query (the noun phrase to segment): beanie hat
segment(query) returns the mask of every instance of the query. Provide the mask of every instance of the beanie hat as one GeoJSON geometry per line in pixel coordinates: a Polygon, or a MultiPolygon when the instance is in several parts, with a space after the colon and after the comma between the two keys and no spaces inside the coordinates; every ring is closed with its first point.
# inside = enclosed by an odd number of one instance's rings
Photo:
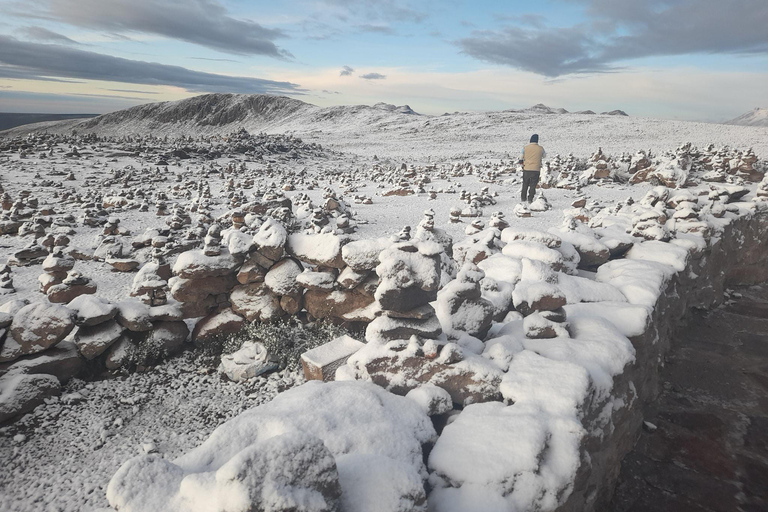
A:
{"type": "Polygon", "coordinates": [[[530,143],[538,143],[539,139],[539,138],[538,134],[533,134],[530,139],[530,143]]]}

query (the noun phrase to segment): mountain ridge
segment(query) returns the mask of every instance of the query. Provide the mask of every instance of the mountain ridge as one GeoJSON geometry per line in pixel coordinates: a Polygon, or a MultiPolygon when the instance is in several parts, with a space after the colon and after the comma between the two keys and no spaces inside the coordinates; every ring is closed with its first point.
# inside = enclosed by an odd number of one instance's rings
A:
{"type": "Polygon", "coordinates": [[[768,107],[758,107],[724,123],[728,125],[745,126],[755,126],[768,127],[768,107]]]}

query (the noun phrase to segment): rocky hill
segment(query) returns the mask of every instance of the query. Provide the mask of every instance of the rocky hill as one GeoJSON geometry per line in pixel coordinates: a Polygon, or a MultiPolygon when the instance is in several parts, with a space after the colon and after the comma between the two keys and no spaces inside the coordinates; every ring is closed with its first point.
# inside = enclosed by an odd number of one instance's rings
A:
{"type": "Polygon", "coordinates": [[[756,108],[751,111],[741,115],[725,123],[730,125],[749,126],[755,126],[768,127],[768,108],[756,108]]]}

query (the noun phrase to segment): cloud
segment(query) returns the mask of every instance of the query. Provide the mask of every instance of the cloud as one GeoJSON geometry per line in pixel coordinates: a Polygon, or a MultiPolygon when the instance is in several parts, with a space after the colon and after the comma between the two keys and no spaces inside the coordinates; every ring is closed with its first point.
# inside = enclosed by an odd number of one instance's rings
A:
{"type": "Polygon", "coordinates": [[[383,25],[364,23],[355,26],[362,32],[377,33],[389,35],[394,35],[395,33],[394,29],[387,25],[383,25]]]}
{"type": "Polygon", "coordinates": [[[368,20],[381,21],[414,22],[419,23],[429,17],[428,11],[415,9],[408,6],[408,2],[397,0],[322,0],[323,4],[335,10],[338,18],[343,20],[347,20],[351,18],[363,18],[368,20]]]}
{"type": "Polygon", "coordinates": [[[72,39],[42,27],[36,26],[29,26],[20,29],[20,32],[24,34],[29,38],[42,41],[48,41],[67,44],[81,44],[72,39]]]}
{"type": "Polygon", "coordinates": [[[371,72],[373,73],[369,73],[361,75],[359,77],[367,80],[377,80],[386,79],[386,75],[380,74],[381,73],[371,72]]]}
{"type": "Polygon", "coordinates": [[[293,57],[289,52],[276,46],[274,40],[286,36],[282,30],[267,28],[253,21],[234,18],[228,15],[227,9],[217,0],[35,0],[38,9],[17,12],[15,15],[47,19],[89,29],[106,31],[114,34],[135,33],[152,34],[187,42],[228,53],[246,55],[264,55],[283,59],[293,57]]]}
{"type": "Polygon", "coordinates": [[[300,94],[304,92],[297,84],[256,78],[232,76],[201,72],[177,66],[127,59],[56,45],[23,42],[11,37],[0,35],[0,65],[0,76],[11,78],[19,78],[51,80],[45,77],[59,77],[152,85],[169,85],[179,87],[191,92],[287,93],[300,94]]]}
{"type": "Polygon", "coordinates": [[[343,66],[342,70],[340,72],[339,76],[351,76],[354,71],[354,69],[349,66],[343,66]]]}
{"type": "Polygon", "coordinates": [[[149,94],[154,95],[159,94],[158,92],[129,89],[102,89],[105,90],[115,92],[132,93],[145,94],[149,94]]]}
{"type": "Polygon", "coordinates": [[[665,56],[699,54],[745,54],[768,53],[768,4],[763,0],[651,0],[640,2],[633,0],[560,0],[574,4],[581,4],[587,17],[586,21],[566,27],[545,26],[543,19],[522,15],[513,20],[528,27],[509,26],[496,30],[474,31],[470,36],[456,41],[463,52],[480,60],[505,65],[551,77],[574,73],[589,73],[619,70],[619,64],[632,59],[665,56]]]}

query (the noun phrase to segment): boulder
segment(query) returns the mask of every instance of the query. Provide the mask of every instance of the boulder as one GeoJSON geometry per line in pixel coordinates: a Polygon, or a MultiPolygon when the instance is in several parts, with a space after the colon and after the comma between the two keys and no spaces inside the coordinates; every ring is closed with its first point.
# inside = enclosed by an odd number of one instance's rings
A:
{"type": "Polygon", "coordinates": [[[59,394],[61,390],[60,382],[54,375],[40,374],[20,374],[7,376],[0,380],[0,424],[31,411],[46,399],[59,394]]]}
{"type": "Polygon", "coordinates": [[[31,374],[48,374],[53,375],[63,384],[79,374],[83,365],[83,360],[73,342],[65,340],[45,351],[37,354],[22,357],[12,362],[0,364],[0,375],[24,373],[31,374]]]}
{"type": "Polygon", "coordinates": [[[304,269],[301,263],[291,258],[285,258],[274,264],[265,275],[264,284],[275,294],[279,296],[286,295],[295,295],[299,293],[300,287],[296,280],[297,276],[301,274],[304,269]]]}
{"type": "Polygon", "coordinates": [[[380,261],[379,256],[382,251],[392,246],[393,242],[388,238],[378,238],[376,239],[362,240],[350,242],[342,247],[342,259],[352,270],[363,273],[368,272],[376,268],[380,261]]]}
{"type": "Polygon", "coordinates": [[[116,304],[117,310],[116,319],[118,323],[130,331],[135,332],[144,332],[152,329],[152,325],[149,312],[150,308],[142,302],[136,299],[127,299],[116,304]]]}
{"type": "Polygon", "coordinates": [[[182,350],[185,340],[189,334],[189,330],[185,322],[181,321],[160,321],[153,324],[154,326],[147,339],[147,344],[151,351],[164,357],[176,354],[182,350]]]}
{"type": "Polygon", "coordinates": [[[23,355],[38,353],[55,345],[65,338],[75,326],[73,313],[66,307],[44,303],[33,303],[22,308],[15,314],[9,329],[9,334],[0,351],[0,362],[6,362],[14,360],[23,355]]]}
{"type": "Polygon", "coordinates": [[[308,313],[317,319],[328,318],[336,318],[349,321],[365,320],[369,321],[373,318],[373,314],[369,312],[374,301],[373,297],[363,294],[356,290],[344,291],[307,290],[304,296],[304,305],[308,313]]]}
{"type": "Polygon", "coordinates": [[[297,283],[303,288],[309,290],[322,290],[329,291],[334,289],[336,281],[336,277],[335,273],[329,272],[323,272],[306,270],[298,275],[296,279],[297,283]]]}
{"type": "Polygon", "coordinates": [[[284,255],[284,248],[288,236],[285,227],[276,220],[270,217],[261,225],[256,235],[254,235],[253,240],[258,252],[264,257],[273,262],[277,261],[284,255]]]}
{"type": "Polygon", "coordinates": [[[287,252],[301,261],[315,265],[340,269],[344,268],[345,263],[342,257],[342,246],[346,240],[332,233],[318,234],[307,235],[307,234],[296,233],[288,236],[286,247],[287,252]]]}
{"type": "Polygon", "coordinates": [[[230,274],[234,274],[241,261],[226,250],[222,249],[221,254],[213,256],[206,256],[203,250],[192,250],[181,253],[178,257],[172,269],[174,274],[185,279],[193,279],[224,276],[230,274]]]}
{"type": "Polygon", "coordinates": [[[513,302],[515,309],[525,316],[529,315],[535,311],[553,311],[563,307],[566,303],[566,298],[564,293],[554,284],[543,282],[520,282],[513,292],[513,302]]]}
{"type": "Polygon", "coordinates": [[[526,337],[532,339],[549,339],[559,337],[569,337],[566,323],[559,323],[547,318],[542,312],[534,312],[523,319],[523,326],[526,337]]]}
{"type": "Polygon", "coordinates": [[[406,397],[416,402],[424,411],[428,416],[433,416],[447,413],[453,409],[453,403],[450,394],[444,389],[431,384],[425,384],[407,392],[406,397]]]}
{"type": "MultiPolygon", "coordinates": [[[[237,273],[237,281],[241,284],[247,284],[263,282],[266,274],[266,270],[260,263],[255,260],[259,259],[252,255],[249,259],[248,258],[237,273]]],[[[254,253],[255,255],[259,253],[254,253]]]]}
{"type": "Polygon", "coordinates": [[[118,309],[114,304],[93,295],[81,295],[70,302],[67,307],[75,313],[75,321],[77,325],[88,326],[94,326],[110,320],[116,316],[118,309]]]}
{"type": "Polygon", "coordinates": [[[138,352],[138,347],[127,333],[123,333],[118,340],[107,349],[104,360],[106,368],[110,370],[115,370],[128,367],[129,365],[137,360],[138,352]]]}
{"type": "Polygon", "coordinates": [[[233,311],[243,316],[250,322],[260,321],[263,322],[270,322],[275,321],[284,315],[284,311],[280,306],[279,297],[272,293],[264,283],[253,283],[246,285],[238,285],[231,291],[230,300],[233,311]]]}
{"type": "Polygon", "coordinates": [[[190,279],[175,277],[171,278],[168,284],[173,298],[180,302],[197,302],[202,300],[209,295],[216,295],[229,292],[236,284],[236,278],[234,274],[227,274],[227,275],[190,279]]]}
{"type": "Polygon", "coordinates": [[[304,306],[304,302],[302,294],[298,294],[294,296],[289,295],[285,295],[280,298],[280,307],[289,315],[294,315],[302,310],[304,306]]]}
{"type": "Polygon", "coordinates": [[[46,292],[49,301],[53,303],[69,303],[77,297],[87,294],[94,294],[97,290],[97,286],[93,281],[88,281],[81,284],[69,284],[65,282],[60,284],[56,284],[49,287],[46,292]]]}
{"type": "Polygon", "coordinates": [[[366,340],[384,342],[395,340],[405,340],[415,335],[421,338],[434,339],[438,338],[442,332],[442,328],[440,322],[436,316],[428,317],[424,319],[406,318],[397,318],[383,315],[378,317],[369,324],[366,329],[366,340]]]}
{"type": "Polygon", "coordinates": [[[222,311],[213,313],[198,321],[192,332],[192,341],[195,343],[203,343],[212,339],[218,336],[224,336],[238,332],[245,326],[245,319],[241,316],[235,313],[230,307],[222,311]]]}
{"type": "Polygon", "coordinates": [[[111,345],[116,342],[123,332],[123,327],[119,325],[115,320],[110,321],[91,327],[81,326],[75,334],[75,343],[83,357],[90,360],[102,354],[111,345]]]}
{"type": "Polygon", "coordinates": [[[348,266],[342,270],[337,279],[337,281],[342,288],[350,290],[361,284],[369,275],[371,271],[355,271],[352,267],[348,266]]]}

